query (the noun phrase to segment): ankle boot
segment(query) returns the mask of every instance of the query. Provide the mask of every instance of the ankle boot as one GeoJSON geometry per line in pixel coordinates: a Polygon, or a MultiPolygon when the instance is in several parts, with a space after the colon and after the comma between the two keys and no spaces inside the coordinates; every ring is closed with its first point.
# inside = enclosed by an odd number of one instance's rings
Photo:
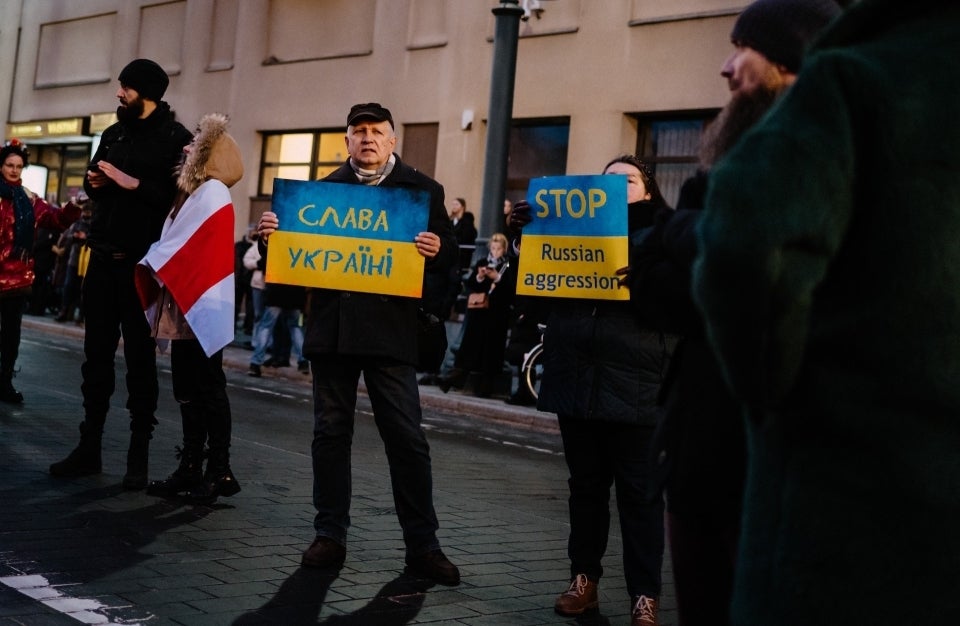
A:
{"type": "Polygon", "coordinates": [[[12,386],[12,379],[14,375],[13,369],[4,367],[0,371],[0,401],[13,404],[22,404],[24,400],[23,395],[12,386]]]}
{"type": "Polygon", "coordinates": [[[183,448],[177,447],[176,457],[180,460],[179,466],[166,479],[152,482],[147,486],[146,493],[153,496],[170,497],[192,490],[201,486],[203,482],[203,474],[202,467],[203,457],[202,446],[190,445],[185,444],[183,448]]]}
{"type": "Polygon", "coordinates": [[[127,470],[122,482],[123,489],[138,490],[145,488],[148,483],[149,442],[151,437],[150,433],[132,432],[127,455],[127,470]]]}
{"type": "Polygon", "coordinates": [[[101,451],[102,426],[95,426],[85,421],[80,424],[81,438],[76,448],[64,459],[51,465],[49,469],[51,475],[59,477],[76,477],[97,474],[102,472],[101,451]]]}
{"type": "Polygon", "coordinates": [[[437,385],[445,394],[452,388],[461,389],[464,385],[467,378],[467,372],[458,368],[453,368],[447,375],[441,375],[437,377],[437,385]]]}
{"type": "Polygon", "coordinates": [[[237,494],[241,489],[229,466],[229,450],[221,449],[217,450],[211,449],[207,468],[200,485],[187,492],[187,500],[195,504],[212,504],[220,496],[228,497],[237,494]]]}

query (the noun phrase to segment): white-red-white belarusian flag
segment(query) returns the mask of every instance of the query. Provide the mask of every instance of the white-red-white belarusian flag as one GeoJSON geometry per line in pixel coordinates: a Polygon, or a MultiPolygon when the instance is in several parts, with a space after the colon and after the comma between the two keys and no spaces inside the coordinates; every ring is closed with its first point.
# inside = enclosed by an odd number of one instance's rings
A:
{"type": "Polygon", "coordinates": [[[153,244],[137,267],[136,286],[148,318],[153,319],[150,308],[155,305],[162,285],[167,288],[208,357],[234,340],[234,210],[228,189],[222,182],[213,179],[205,182],[192,193],[172,220],[168,218],[158,241],[153,244]]]}

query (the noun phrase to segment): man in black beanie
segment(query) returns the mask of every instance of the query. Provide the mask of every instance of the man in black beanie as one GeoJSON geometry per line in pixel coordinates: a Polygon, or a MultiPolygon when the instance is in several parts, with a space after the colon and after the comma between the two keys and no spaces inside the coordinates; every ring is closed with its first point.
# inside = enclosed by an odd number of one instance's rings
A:
{"type": "Polygon", "coordinates": [[[731,41],[735,48],[721,68],[721,75],[727,80],[731,95],[731,99],[708,129],[701,150],[702,163],[707,169],[739,140],[742,134],[756,123],[795,80],[806,48],[824,26],[842,11],[834,0],[758,0],[746,8],[739,16],[731,33],[731,41]]]}
{"type": "Polygon", "coordinates": [[[730,35],[734,49],[721,68],[721,76],[727,80],[732,97],[701,137],[701,171],[683,184],[676,210],[631,251],[630,289],[642,317],[651,326],[684,335],[673,356],[662,393],[664,413],[653,444],[654,479],[666,492],[669,541],[680,624],[729,625],[729,609],[733,589],[747,456],[741,411],[728,390],[709,346],[702,319],[694,308],[690,292],[691,270],[697,247],[694,230],[702,215],[708,179],[714,166],[794,83],[807,45],[841,10],[832,0],[758,0],[741,12],[730,35]]]}
{"type": "Polygon", "coordinates": [[[960,103],[960,4],[954,0],[858,0],[824,31],[807,52],[794,84],[770,112],[712,169],[705,207],[697,229],[698,255],[694,266],[693,293],[730,391],[744,409],[749,457],[733,614],[734,624],[773,626],[817,625],[960,625],[960,461],[960,162],[960,125],[955,122],[960,103]]]}
{"type": "Polygon", "coordinates": [[[131,436],[123,485],[127,489],[143,489],[148,483],[148,448],[154,426],[158,394],[155,345],[134,286],[134,267],[160,235],[163,222],[173,202],[176,187],[174,173],[184,146],[190,142],[193,135],[175,120],[175,114],[162,98],[170,81],[165,71],[151,59],[134,59],[119,74],[117,122],[105,130],[86,174],[83,187],[97,206],[87,239],[92,256],[81,288],[85,311],[84,361],[82,368],[85,417],[80,425],[81,443],[63,460],[50,465],[50,474],[64,478],[101,473],[101,438],[115,383],[114,354],[123,336],[131,436]]]}

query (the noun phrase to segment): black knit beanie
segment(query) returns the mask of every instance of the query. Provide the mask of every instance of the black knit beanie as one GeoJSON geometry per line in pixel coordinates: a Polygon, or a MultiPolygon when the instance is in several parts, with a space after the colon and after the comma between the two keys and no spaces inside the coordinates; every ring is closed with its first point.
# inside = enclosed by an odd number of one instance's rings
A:
{"type": "Polygon", "coordinates": [[[735,44],[747,46],[762,54],[771,62],[785,66],[789,71],[796,73],[799,69],[805,49],[822,29],[841,12],[840,6],[833,0],[757,0],[744,9],[737,20],[731,34],[731,39],[735,44]]]}
{"type": "Polygon", "coordinates": [[[157,63],[148,59],[136,59],[128,64],[121,72],[118,78],[121,83],[130,87],[137,91],[139,95],[155,102],[160,102],[169,84],[169,79],[165,70],[157,63]]]}

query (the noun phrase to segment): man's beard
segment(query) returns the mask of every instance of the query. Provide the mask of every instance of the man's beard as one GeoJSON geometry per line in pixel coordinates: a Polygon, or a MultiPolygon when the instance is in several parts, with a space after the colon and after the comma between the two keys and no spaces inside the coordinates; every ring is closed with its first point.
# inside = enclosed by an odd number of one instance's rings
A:
{"type": "Polygon", "coordinates": [[[144,102],[142,98],[138,96],[137,98],[131,101],[125,106],[122,105],[118,106],[116,113],[118,120],[123,123],[129,123],[140,118],[144,111],[144,102]]]}
{"type": "Polygon", "coordinates": [[[700,164],[705,169],[709,169],[737,143],[744,133],[757,123],[760,119],[772,106],[783,90],[766,86],[760,86],[748,93],[737,92],[708,127],[704,130],[700,145],[700,164]]]}

